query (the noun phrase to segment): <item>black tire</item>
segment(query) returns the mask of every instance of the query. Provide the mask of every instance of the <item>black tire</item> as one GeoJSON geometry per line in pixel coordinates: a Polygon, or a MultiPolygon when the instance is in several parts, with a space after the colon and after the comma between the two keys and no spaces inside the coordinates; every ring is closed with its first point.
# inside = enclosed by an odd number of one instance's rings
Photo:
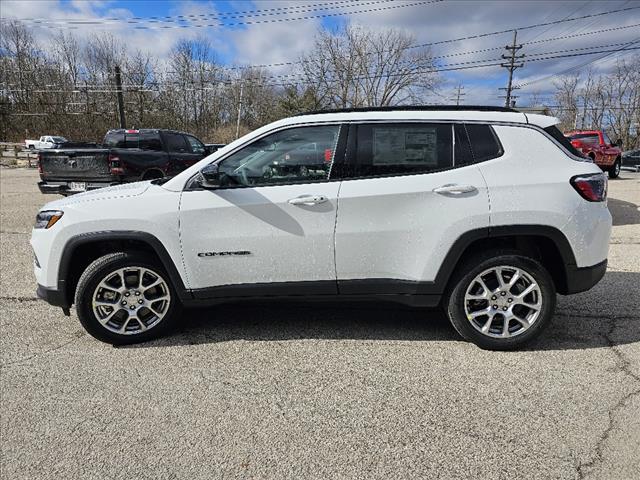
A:
{"type": "MultiPolygon", "coordinates": [[[[180,316],[181,306],[176,291],[163,267],[151,256],[143,252],[117,252],[100,257],[89,265],[80,277],[75,295],[76,311],[81,324],[92,336],[101,341],[115,345],[120,345],[144,342],[161,336],[169,332],[176,324],[180,316]],[[140,331],[128,334],[118,333],[100,323],[93,309],[93,295],[101,281],[111,273],[125,267],[139,267],[151,270],[161,278],[168,289],[169,299],[163,318],[146,330],[142,331],[141,321],[136,321],[140,331]]],[[[120,300],[127,300],[131,303],[135,303],[121,295],[114,304],[120,308],[120,300]]],[[[124,313],[116,315],[124,316],[124,313]]]]}
{"type": "Polygon", "coordinates": [[[614,179],[619,177],[620,172],[621,168],[621,159],[617,158],[614,163],[612,167],[608,170],[608,175],[610,179],[614,179]]]}
{"type": "MultiPolygon", "coordinates": [[[[556,291],[554,283],[550,275],[544,267],[536,260],[516,251],[496,250],[471,258],[458,268],[451,279],[450,286],[443,303],[447,315],[456,331],[465,339],[472,342],[481,348],[489,350],[512,350],[527,344],[539,335],[548,325],[554,313],[556,301],[556,291]],[[496,266],[505,266],[518,268],[530,276],[538,285],[542,299],[538,316],[530,326],[517,335],[503,338],[495,338],[478,330],[467,317],[465,309],[465,295],[475,278],[484,271],[496,266]]],[[[488,308],[492,308],[492,300],[486,300],[488,308]]],[[[507,330],[512,322],[507,322],[507,330]]],[[[516,321],[515,328],[519,327],[516,321]]]]}

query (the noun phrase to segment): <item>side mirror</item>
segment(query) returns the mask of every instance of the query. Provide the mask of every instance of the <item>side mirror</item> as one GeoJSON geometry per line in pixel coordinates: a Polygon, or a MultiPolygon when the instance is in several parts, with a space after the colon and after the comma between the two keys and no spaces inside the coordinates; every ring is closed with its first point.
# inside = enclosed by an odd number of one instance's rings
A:
{"type": "Polygon", "coordinates": [[[618,147],[622,147],[623,143],[622,139],[617,139],[614,143],[614,145],[618,147]]]}
{"type": "Polygon", "coordinates": [[[204,167],[200,170],[200,174],[202,177],[202,181],[201,183],[203,188],[211,188],[211,189],[220,187],[220,174],[219,170],[218,165],[214,163],[215,164],[210,164],[204,167]]]}

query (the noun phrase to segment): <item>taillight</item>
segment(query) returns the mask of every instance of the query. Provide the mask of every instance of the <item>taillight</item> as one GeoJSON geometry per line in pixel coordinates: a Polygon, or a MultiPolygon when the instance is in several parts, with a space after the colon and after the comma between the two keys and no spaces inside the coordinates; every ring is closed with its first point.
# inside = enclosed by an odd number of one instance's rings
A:
{"type": "Polygon", "coordinates": [[[594,174],[580,175],[571,178],[570,183],[581,196],[588,201],[593,202],[602,202],[606,200],[607,192],[607,176],[603,173],[598,173],[594,174]]]}
{"type": "Polygon", "coordinates": [[[37,160],[38,170],[39,174],[43,174],[42,158],[41,153],[38,153],[37,156],[37,160]]]}
{"type": "Polygon", "coordinates": [[[124,169],[120,164],[120,160],[118,156],[113,154],[109,154],[108,160],[110,172],[113,175],[123,175],[124,173],[124,169]]]}

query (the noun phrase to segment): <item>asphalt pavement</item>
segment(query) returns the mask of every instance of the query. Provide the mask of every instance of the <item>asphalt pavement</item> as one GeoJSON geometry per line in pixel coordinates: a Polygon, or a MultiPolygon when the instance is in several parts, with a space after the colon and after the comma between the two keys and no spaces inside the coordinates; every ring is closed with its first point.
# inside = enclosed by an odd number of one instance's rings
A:
{"type": "Polygon", "coordinates": [[[592,291],[558,299],[557,315],[540,340],[522,352],[487,352],[461,340],[440,313],[380,305],[231,305],[185,312],[183,329],[169,337],[141,345],[117,348],[98,342],[84,332],[73,313],[69,319],[60,310],[35,299],[32,255],[28,242],[34,216],[43,203],[53,198],[37,192],[35,170],[2,168],[0,172],[0,395],[0,478],[199,479],[303,479],[475,478],[492,479],[639,479],[640,456],[640,173],[622,172],[620,180],[610,181],[609,204],[614,220],[607,275],[592,291]]]}

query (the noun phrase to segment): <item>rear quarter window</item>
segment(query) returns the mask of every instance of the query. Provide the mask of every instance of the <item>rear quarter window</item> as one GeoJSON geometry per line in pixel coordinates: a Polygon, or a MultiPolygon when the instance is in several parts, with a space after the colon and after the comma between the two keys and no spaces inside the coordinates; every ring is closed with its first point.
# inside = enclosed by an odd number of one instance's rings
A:
{"type": "MultiPolygon", "coordinates": [[[[571,143],[570,140],[575,138],[573,136],[568,138],[554,125],[554,126],[545,127],[544,131],[557,141],[561,145],[563,149],[572,155],[581,158],[586,158],[584,154],[576,149],[571,143]]],[[[576,137],[585,138],[585,135],[582,136],[576,135],[576,137]]]]}
{"type": "Polygon", "coordinates": [[[481,162],[499,157],[503,154],[503,149],[498,139],[493,130],[489,125],[477,124],[465,124],[473,156],[474,162],[481,162]]]}

